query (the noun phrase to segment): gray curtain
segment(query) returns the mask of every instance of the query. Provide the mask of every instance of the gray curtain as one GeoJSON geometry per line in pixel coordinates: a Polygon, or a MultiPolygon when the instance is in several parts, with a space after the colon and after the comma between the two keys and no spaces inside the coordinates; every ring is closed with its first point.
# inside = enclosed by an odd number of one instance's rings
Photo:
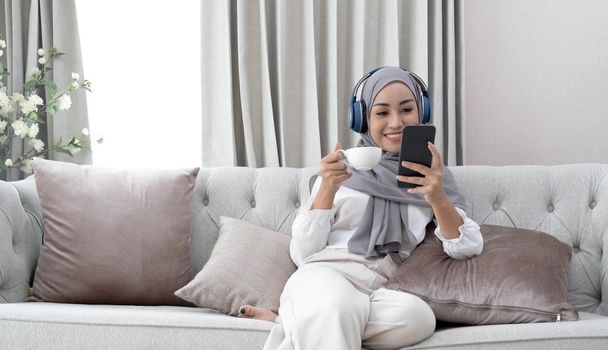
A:
{"type": "Polygon", "coordinates": [[[202,40],[203,166],[286,166],[291,167],[318,166],[320,158],[330,152],[335,142],[341,142],[343,149],[354,146],[359,136],[347,128],[347,112],[353,86],[360,77],[376,66],[397,65],[415,72],[429,84],[433,113],[433,121],[437,128],[436,144],[442,152],[444,163],[449,165],[462,164],[463,144],[463,24],[462,1],[334,0],[289,1],[271,0],[207,0],[202,3],[202,40]]]}
{"type": "MultiPolygon", "coordinates": [[[[71,83],[71,72],[77,72],[83,78],[83,70],[75,4],[75,0],[0,0],[0,32],[7,43],[3,62],[10,72],[7,83],[9,92],[22,92],[27,72],[36,65],[38,48],[43,48],[45,52],[54,47],[67,54],[53,61],[52,79],[62,91],[71,83]]],[[[64,142],[75,136],[80,136],[83,128],[88,126],[86,99],[84,92],[80,90],[71,94],[72,104],[71,109],[60,111],[41,126],[40,137],[46,144],[55,143],[62,137],[64,142]]],[[[61,154],[50,154],[48,158],[84,164],[91,164],[92,158],[90,151],[83,150],[73,157],[61,154]]],[[[13,145],[13,158],[19,155],[24,146],[19,140],[13,145]]],[[[21,176],[18,171],[14,170],[9,174],[8,179],[15,180],[21,176]]]]}

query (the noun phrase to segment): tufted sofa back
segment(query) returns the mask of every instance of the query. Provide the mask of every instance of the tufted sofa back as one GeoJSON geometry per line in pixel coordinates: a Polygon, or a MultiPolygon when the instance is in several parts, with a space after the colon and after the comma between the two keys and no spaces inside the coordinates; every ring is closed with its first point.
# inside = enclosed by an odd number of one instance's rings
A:
{"type": "MultiPolygon", "coordinates": [[[[574,164],[555,166],[512,166],[500,167],[478,166],[451,167],[461,192],[467,200],[468,215],[481,224],[493,224],[533,229],[547,232],[574,248],[569,273],[569,299],[579,310],[608,315],[608,239],[608,165],[592,164],[574,164]]],[[[193,202],[192,263],[195,274],[205,264],[217,239],[219,218],[223,215],[242,219],[290,235],[291,226],[299,208],[307,204],[309,197],[309,178],[318,171],[314,168],[234,168],[202,168],[198,175],[193,202]]],[[[40,247],[41,227],[41,210],[37,199],[34,181],[26,180],[13,183],[0,183],[0,303],[25,300],[25,287],[31,280],[40,247]]]]}

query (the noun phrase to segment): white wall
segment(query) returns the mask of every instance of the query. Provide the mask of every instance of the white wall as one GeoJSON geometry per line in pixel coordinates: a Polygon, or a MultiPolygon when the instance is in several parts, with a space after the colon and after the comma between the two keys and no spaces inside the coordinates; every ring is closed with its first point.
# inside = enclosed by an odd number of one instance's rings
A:
{"type": "Polygon", "coordinates": [[[465,0],[465,7],[465,164],[507,165],[514,164],[540,164],[545,165],[588,162],[608,163],[608,1],[520,0],[465,0]]]}

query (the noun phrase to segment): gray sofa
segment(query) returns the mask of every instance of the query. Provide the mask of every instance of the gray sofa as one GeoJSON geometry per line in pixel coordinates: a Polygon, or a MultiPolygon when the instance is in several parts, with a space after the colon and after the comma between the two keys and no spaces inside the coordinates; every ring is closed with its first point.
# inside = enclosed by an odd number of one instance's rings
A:
{"type": "MultiPolygon", "coordinates": [[[[608,349],[608,165],[592,164],[576,164],[556,166],[517,166],[499,167],[477,166],[452,167],[457,182],[469,205],[469,215],[479,223],[505,225],[540,230],[551,234],[574,248],[569,275],[569,301],[577,307],[582,320],[571,322],[478,326],[439,325],[434,335],[412,349],[573,349],[608,349]]],[[[181,307],[56,304],[50,303],[25,302],[28,288],[33,278],[42,238],[42,214],[34,181],[30,178],[12,183],[0,182],[0,349],[261,349],[273,323],[232,317],[207,309],[181,307]]],[[[217,236],[217,224],[220,215],[240,218],[288,234],[299,207],[306,202],[309,194],[308,179],[317,170],[313,168],[203,168],[199,173],[195,190],[193,211],[192,264],[194,272],[198,272],[207,261],[217,236]]]]}

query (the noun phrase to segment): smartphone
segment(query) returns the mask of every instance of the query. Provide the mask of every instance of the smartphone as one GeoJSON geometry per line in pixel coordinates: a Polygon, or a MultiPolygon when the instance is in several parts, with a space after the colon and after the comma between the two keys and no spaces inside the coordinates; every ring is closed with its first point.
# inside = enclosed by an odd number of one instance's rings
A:
{"type": "MultiPolygon", "coordinates": [[[[432,154],[428,147],[428,142],[434,143],[436,129],[433,125],[425,124],[421,124],[417,125],[409,125],[404,128],[402,134],[398,175],[423,177],[423,175],[413,170],[402,166],[402,162],[405,161],[422,164],[428,167],[431,167],[432,161],[432,154]]],[[[420,186],[420,185],[399,181],[398,182],[398,186],[404,188],[412,188],[420,186]]]]}

